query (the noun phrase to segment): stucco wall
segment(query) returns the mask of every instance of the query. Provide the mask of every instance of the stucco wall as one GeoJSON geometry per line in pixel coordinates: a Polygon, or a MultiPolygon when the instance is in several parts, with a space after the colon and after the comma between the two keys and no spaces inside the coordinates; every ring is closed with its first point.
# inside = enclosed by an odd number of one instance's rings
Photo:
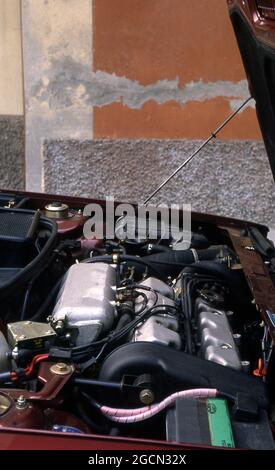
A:
{"type": "Polygon", "coordinates": [[[23,89],[21,37],[20,0],[1,0],[0,3],[0,188],[7,189],[24,189],[24,129],[23,106],[23,89]]]}
{"type": "Polygon", "coordinates": [[[91,71],[92,63],[92,0],[22,0],[22,27],[24,66],[26,133],[26,183],[29,190],[39,191],[44,189],[43,180],[43,161],[42,148],[44,139],[51,138],[73,138],[78,139],[91,138],[92,120],[92,108],[90,104],[85,105],[80,99],[83,93],[82,86],[73,87],[82,69],[91,71]],[[43,87],[49,87],[53,90],[48,94],[43,93],[43,87]]]}
{"type": "MultiPolygon", "coordinates": [[[[100,94],[101,102],[96,101],[94,111],[94,137],[99,138],[180,138],[194,139],[206,137],[210,131],[232,111],[238,103],[248,95],[247,82],[228,14],[226,0],[93,0],[93,41],[94,53],[93,68],[101,90],[105,87],[105,93],[100,94]]],[[[260,134],[252,103],[252,108],[248,106],[222,134],[222,139],[258,139],[260,134]]]]}
{"type": "Polygon", "coordinates": [[[20,0],[1,0],[0,5],[0,115],[23,115],[23,92],[21,42],[21,31],[20,8],[20,0]]]}
{"type": "MultiPolygon", "coordinates": [[[[49,141],[44,144],[45,172],[45,190],[52,193],[63,194],[70,194],[99,197],[112,196],[122,201],[142,202],[163,179],[171,172],[196,148],[200,145],[202,141],[166,140],[105,140],[87,141],[49,141]]],[[[224,141],[211,144],[174,179],[166,187],[152,202],[191,203],[193,210],[231,216],[263,222],[275,226],[274,207],[275,201],[274,184],[263,143],[258,142],[244,141],[240,142],[224,141]]]]}
{"type": "Polygon", "coordinates": [[[0,189],[10,189],[23,190],[25,185],[25,164],[24,141],[24,120],[22,116],[6,116],[0,115],[0,183],[0,189]]]}
{"type": "MultiPolygon", "coordinates": [[[[247,82],[228,15],[225,0],[202,0],[194,2],[180,0],[22,0],[22,27],[24,71],[26,127],[26,175],[27,189],[99,196],[109,195],[136,200],[145,195],[224,119],[248,94],[247,82]]],[[[274,194],[271,176],[261,139],[253,102],[220,134],[221,141],[212,145],[162,194],[161,199],[183,199],[197,209],[250,218],[269,223],[273,221],[272,205],[274,194]]]]}

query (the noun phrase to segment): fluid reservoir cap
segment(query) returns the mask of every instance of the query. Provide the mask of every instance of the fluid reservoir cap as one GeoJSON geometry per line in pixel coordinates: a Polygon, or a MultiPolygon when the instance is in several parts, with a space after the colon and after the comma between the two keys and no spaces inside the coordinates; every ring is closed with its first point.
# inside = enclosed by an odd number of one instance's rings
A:
{"type": "Polygon", "coordinates": [[[45,206],[45,211],[46,211],[45,215],[50,218],[65,218],[69,217],[69,205],[65,204],[60,201],[54,201],[45,206]]]}

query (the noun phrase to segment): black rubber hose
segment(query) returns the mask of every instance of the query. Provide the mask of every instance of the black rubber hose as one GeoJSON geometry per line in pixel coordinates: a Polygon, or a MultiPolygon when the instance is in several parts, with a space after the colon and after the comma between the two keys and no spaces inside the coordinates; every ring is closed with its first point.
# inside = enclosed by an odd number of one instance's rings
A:
{"type": "Polygon", "coordinates": [[[122,384],[120,383],[106,382],[95,380],[77,377],[72,379],[72,382],[74,385],[88,387],[96,389],[101,388],[107,389],[113,391],[111,390],[121,391],[122,389],[122,384]]]}
{"type": "Polygon", "coordinates": [[[191,249],[185,250],[170,250],[162,253],[158,253],[141,258],[150,265],[158,266],[159,271],[164,275],[174,275],[184,267],[200,261],[210,260],[214,260],[219,254],[223,250],[229,250],[226,246],[221,245],[217,245],[201,250],[195,250],[191,249]]]}
{"type": "Polygon", "coordinates": [[[186,290],[187,285],[186,278],[185,280],[182,276],[181,281],[181,291],[180,296],[181,300],[182,312],[184,319],[184,324],[185,328],[184,329],[186,341],[185,347],[187,352],[191,354],[193,353],[193,344],[192,335],[191,320],[189,314],[188,301],[187,288],[186,290]]]}
{"type": "Polygon", "coordinates": [[[13,208],[15,209],[24,208],[25,204],[27,204],[30,200],[30,198],[29,197],[26,197],[22,198],[18,203],[17,202],[13,208]]]}
{"type": "Polygon", "coordinates": [[[201,233],[192,232],[191,245],[191,247],[197,249],[205,248],[209,247],[209,241],[206,236],[201,233]]]}
{"type": "Polygon", "coordinates": [[[255,227],[250,227],[249,226],[248,231],[249,234],[252,239],[253,245],[257,251],[259,251],[262,255],[263,256],[270,258],[274,258],[275,256],[275,248],[269,240],[255,227]]]}
{"type": "MultiPolygon", "coordinates": [[[[158,277],[163,277],[176,274],[182,269],[200,260],[212,260],[226,247],[218,245],[219,246],[214,246],[204,250],[171,250],[142,257],[142,258],[130,255],[123,255],[118,258],[122,262],[128,262],[134,264],[143,266],[150,270],[152,274],[158,277]]],[[[109,256],[97,256],[93,258],[84,260],[83,262],[91,263],[100,262],[113,263],[113,257],[108,255],[109,256]]]]}
{"type": "Polygon", "coordinates": [[[115,330],[116,332],[123,328],[126,325],[132,320],[133,316],[131,313],[123,313],[119,319],[117,325],[116,324],[115,330]]]}
{"type": "MultiPolygon", "coordinates": [[[[150,254],[154,254],[163,253],[169,251],[170,249],[172,249],[165,245],[153,244],[150,243],[150,254]]],[[[147,253],[148,256],[148,251],[147,253]]],[[[148,250],[148,248],[146,249],[148,250]]],[[[149,243],[148,244],[149,246],[149,243]]],[[[144,255],[145,257],[145,254],[144,255]]]]}
{"type": "MultiPolygon", "coordinates": [[[[53,260],[54,260],[54,256],[52,256],[47,264],[44,265],[40,271],[37,271],[36,275],[32,278],[28,285],[24,298],[23,306],[22,308],[20,320],[22,321],[25,319],[28,306],[29,298],[34,285],[37,279],[39,278],[46,268],[48,268],[53,260]]],[[[52,292],[50,292],[50,293],[47,297],[45,303],[48,307],[49,302],[50,304],[52,292]]],[[[58,280],[57,284],[53,289],[57,288],[60,285],[58,280]]],[[[61,281],[63,278],[59,280],[61,281]]]]}
{"type": "Polygon", "coordinates": [[[201,249],[196,251],[198,258],[199,261],[206,261],[213,260],[219,256],[220,254],[224,256],[229,254],[230,250],[226,245],[214,245],[212,246],[211,246],[206,249],[201,249]]]}
{"type": "MultiPolygon", "coordinates": [[[[103,425],[98,424],[94,422],[90,416],[88,415],[86,407],[83,404],[79,399],[79,397],[77,394],[75,401],[76,408],[80,418],[87,424],[91,431],[97,434],[107,434],[109,430],[109,428],[103,425]]],[[[84,397],[88,402],[88,400],[85,395],[81,393],[84,397]]],[[[89,400],[88,404],[92,407],[92,405],[89,400]]]]}
{"type": "Polygon", "coordinates": [[[169,249],[171,250],[167,251],[150,255],[143,257],[143,260],[150,264],[152,263],[156,263],[161,262],[163,266],[166,262],[168,266],[171,264],[190,264],[195,263],[196,259],[192,250],[175,250],[169,249]]]}
{"type": "Polygon", "coordinates": [[[167,262],[167,264],[181,264],[183,263],[190,264],[197,261],[212,260],[216,258],[222,250],[228,251],[228,247],[223,245],[215,245],[217,246],[212,246],[206,249],[195,250],[191,249],[185,250],[166,250],[165,252],[148,255],[142,259],[148,262],[155,262],[160,261],[163,263],[167,262]]]}
{"type": "Polygon", "coordinates": [[[36,321],[43,317],[43,316],[46,312],[48,308],[51,304],[57,295],[62,284],[64,277],[64,276],[60,278],[47,296],[46,299],[39,309],[29,320],[34,321],[36,321]]]}
{"type": "Polygon", "coordinates": [[[31,292],[31,291],[33,287],[33,283],[31,280],[27,288],[26,292],[24,296],[23,306],[21,311],[20,320],[21,321],[25,320],[27,310],[28,306],[29,299],[31,292]]]}

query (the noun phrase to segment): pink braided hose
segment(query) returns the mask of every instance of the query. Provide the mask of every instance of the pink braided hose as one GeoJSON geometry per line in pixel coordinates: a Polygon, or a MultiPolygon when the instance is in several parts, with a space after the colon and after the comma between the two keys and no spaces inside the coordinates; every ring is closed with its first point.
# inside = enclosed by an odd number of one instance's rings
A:
{"type": "Polygon", "coordinates": [[[159,413],[166,408],[175,402],[177,398],[211,398],[216,397],[218,393],[218,389],[192,389],[174,393],[163,400],[160,403],[140,408],[130,409],[121,409],[104,406],[101,407],[101,411],[112,420],[121,423],[132,423],[145,420],[159,413]]]}

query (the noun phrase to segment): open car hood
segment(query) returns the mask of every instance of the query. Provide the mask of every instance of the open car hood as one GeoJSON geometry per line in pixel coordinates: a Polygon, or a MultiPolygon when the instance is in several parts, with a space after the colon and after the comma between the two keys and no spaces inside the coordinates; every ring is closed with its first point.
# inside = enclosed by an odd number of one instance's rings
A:
{"type": "Polygon", "coordinates": [[[243,62],[247,76],[251,93],[256,102],[256,107],[257,115],[274,178],[275,176],[275,0],[227,0],[231,19],[243,62]]]}

